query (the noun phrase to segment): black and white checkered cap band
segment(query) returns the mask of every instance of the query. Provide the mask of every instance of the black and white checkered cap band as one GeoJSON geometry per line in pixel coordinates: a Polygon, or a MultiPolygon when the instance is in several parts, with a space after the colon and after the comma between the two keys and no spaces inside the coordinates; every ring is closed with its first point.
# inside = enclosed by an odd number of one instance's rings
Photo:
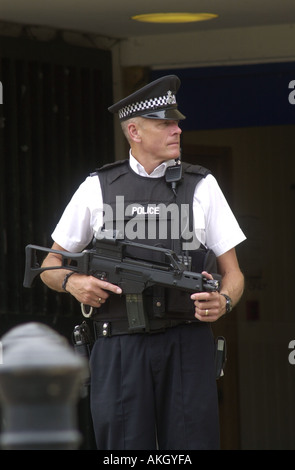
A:
{"type": "Polygon", "coordinates": [[[126,106],[118,111],[119,119],[127,118],[132,115],[132,114],[151,109],[155,110],[164,106],[176,104],[176,96],[169,90],[166,95],[161,97],[153,98],[143,101],[134,103],[126,106]]]}

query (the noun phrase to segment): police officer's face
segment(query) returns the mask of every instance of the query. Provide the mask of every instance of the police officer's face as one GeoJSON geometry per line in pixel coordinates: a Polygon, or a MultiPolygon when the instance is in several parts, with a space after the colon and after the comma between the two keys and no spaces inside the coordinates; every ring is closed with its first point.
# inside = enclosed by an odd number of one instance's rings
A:
{"type": "Polygon", "coordinates": [[[178,121],[157,119],[141,118],[138,129],[141,140],[140,142],[141,150],[145,155],[149,155],[153,159],[159,161],[164,161],[175,158],[178,158],[180,153],[180,140],[181,130],[178,125],[178,121]]]}

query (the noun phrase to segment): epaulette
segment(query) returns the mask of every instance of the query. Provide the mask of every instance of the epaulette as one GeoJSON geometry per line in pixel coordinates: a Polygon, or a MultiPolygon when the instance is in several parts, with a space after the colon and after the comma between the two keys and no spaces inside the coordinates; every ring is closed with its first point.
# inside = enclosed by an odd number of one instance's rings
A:
{"type": "Polygon", "coordinates": [[[198,174],[199,175],[203,177],[205,177],[209,174],[211,174],[211,171],[208,169],[204,167],[199,165],[195,165],[188,163],[182,162],[183,171],[186,173],[198,174]]]}
{"type": "Polygon", "coordinates": [[[120,166],[121,165],[128,163],[130,161],[127,159],[123,160],[119,160],[111,163],[106,164],[99,168],[96,168],[94,172],[90,173],[90,176],[96,176],[99,172],[112,169],[120,166]]]}

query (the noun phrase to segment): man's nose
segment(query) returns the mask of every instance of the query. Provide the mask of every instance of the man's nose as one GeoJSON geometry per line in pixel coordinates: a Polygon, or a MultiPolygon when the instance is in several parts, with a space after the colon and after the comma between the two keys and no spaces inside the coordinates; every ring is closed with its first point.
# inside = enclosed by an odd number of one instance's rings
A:
{"type": "Polygon", "coordinates": [[[180,128],[178,123],[176,121],[175,124],[172,128],[172,133],[174,134],[176,133],[180,135],[182,133],[182,129],[180,128]]]}

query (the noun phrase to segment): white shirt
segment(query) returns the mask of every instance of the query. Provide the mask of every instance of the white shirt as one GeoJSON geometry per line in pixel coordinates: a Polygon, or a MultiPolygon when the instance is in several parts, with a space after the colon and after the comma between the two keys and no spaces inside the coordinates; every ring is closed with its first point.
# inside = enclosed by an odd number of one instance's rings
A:
{"type": "MultiPolygon", "coordinates": [[[[246,239],[223,194],[215,178],[210,174],[198,183],[195,189],[193,203],[194,228],[201,243],[213,250],[216,256],[220,256],[246,239]]],[[[89,176],[78,188],[65,210],[52,235],[53,240],[67,251],[80,252],[90,243],[94,235],[103,224],[103,203],[101,187],[98,176],[89,176]]],[[[162,163],[151,174],[147,174],[142,165],[130,154],[130,168],[141,176],[153,178],[164,176],[167,166],[174,164],[174,160],[162,163]]]]}

